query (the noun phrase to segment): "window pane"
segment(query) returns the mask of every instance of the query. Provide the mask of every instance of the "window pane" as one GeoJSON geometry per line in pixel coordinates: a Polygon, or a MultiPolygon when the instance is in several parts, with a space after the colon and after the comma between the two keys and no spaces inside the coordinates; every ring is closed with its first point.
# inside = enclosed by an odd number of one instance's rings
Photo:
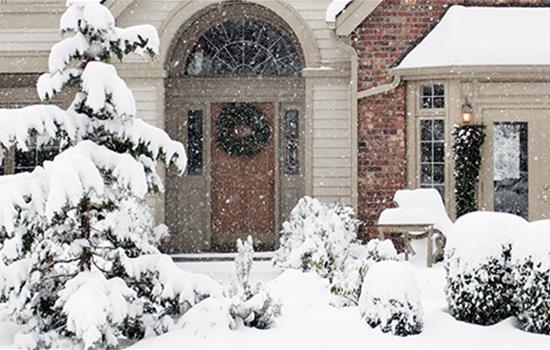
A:
{"type": "Polygon", "coordinates": [[[434,94],[432,95],[437,96],[444,96],[444,85],[442,84],[435,84],[433,87],[434,94]]]}
{"type": "Polygon", "coordinates": [[[438,164],[433,166],[433,181],[436,185],[437,184],[443,183],[444,179],[444,167],[442,164],[438,164]]]}
{"type": "Polygon", "coordinates": [[[528,151],[528,124],[525,122],[506,122],[504,123],[494,123],[494,130],[493,150],[494,154],[493,174],[494,180],[494,210],[500,212],[512,213],[528,219],[528,151]]]}
{"type": "Polygon", "coordinates": [[[30,171],[37,165],[36,160],[36,150],[34,148],[26,152],[16,150],[15,155],[15,173],[30,171]]]}
{"type": "Polygon", "coordinates": [[[432,121],[430,120],[422,120],[421,123],[421,140],[424,141],[428,141],[432,140],[432,121]]]}
{"type": "Polygon", "coordinates": [[[299,152],[299,111],[296,109],[290,109],[286,111],[284,118],[284,138],[285,146],[284,163],[285,175],[299,175],[300,171],[299,152]]]}
{"type": "Polygon", "coordinates": [[[443,141],[444,139],[444,121],[442,120],[433,120],[433,139],[436,140],[443,141]]]}
{"type": "Polygon", "coordinates": [[[432,96],[433,94],[432,90],[432,86],[430,85],[423,85],[422,88],[422,95],[425,96],[432,96]]]}
{"type": "Polygon", "coordinates": [[[202,175],[203,170],[203,114],[202,110],[192,110],[188,112],[188,148],[188,175],[202,175]]]}
{"type": "Polygon", "coordinates": [[[436,108],[444,108],[444,98],[442,97],[435,97],[434,100],[433,107],[436,108]]]}
{"type": "Polygon", "coordinates": [[[436,143],[434,144],[433,155],[433,161],[438,162],[443,162],[444,160],[444,144],[440,142],[441,143],[436,143]]]}
{"type": "Polygon", "coordinates": [[[432,98],[430,97],[426,97],[422,98],[422,108],[432,108],[432,98]]]}
{"type": "Polygon", "coordinates": [[[432,148],[432,143],[424,142],[422,143],[421,144],[421,162],[431,162],[433,161],[432,148]]]}
{"type": "Polygon", "coordinates": [[[433,168],[431,164],[423,164],[421,167],[421,183],[424,184],[433,184],[432,175],[433,168]]]}

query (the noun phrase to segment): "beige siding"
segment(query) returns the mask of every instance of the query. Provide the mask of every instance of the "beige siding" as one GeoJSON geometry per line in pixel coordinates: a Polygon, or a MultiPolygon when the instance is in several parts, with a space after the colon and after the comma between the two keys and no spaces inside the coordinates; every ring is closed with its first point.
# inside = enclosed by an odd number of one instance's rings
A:
{"type": "MultiPolygon", "coordinates": [[[[286,8],[305,23],[314,43],[316,59],[308,68],[328,67],[334,69],[320,70],[304,73],[307,81],[306,95],[311,96],[311,104],[307,103],[305,113],[308,119],[307,125],[311,127],[308,153],[312,155],[307,170],[309,184],[307,193],[327,201],[339,201],[351,204],[355,186],[352,182],[354,166],[352,136],[352,86],[350,82],[350,54],[336,38],[333,30],[329,29],[325,21],[325,11],[331,0],[288,0],[279,2],[282,8],[286,8]]],[[[57,32],[57,26],[66,0],[8,0],[0,1],[0,72],[41,72],[47,69],[47,57],[49,48],[61,37],[57,32]]],[[[120,69],[121,76],[126,79],[135,96],[139,115],[144,120],[160,127],[164,127],[164,93],[162,67],[165,57],[160,57],[153,65],[136,63],[131,69],[120,69]],[[141,79],[147,75],[151,79],[141,79]]],[[[154,25],[161,33],[173,18],[175,9],[191,1],[187,0],[136,0],[117,17],[117,25],[124,26],[148,23],[154,25]]],[[[131,57],[126,61],[139,63],[141,58],[131,57]]]]}
{"type": "Polygon", "coordinates": [[[351,93],[348,84],[323,84],[319,82],[313,92],[314,115],[313,126],[313,195],[328,201],[336,200],[351,205],[352,186],[351,117],[351,93]]]}

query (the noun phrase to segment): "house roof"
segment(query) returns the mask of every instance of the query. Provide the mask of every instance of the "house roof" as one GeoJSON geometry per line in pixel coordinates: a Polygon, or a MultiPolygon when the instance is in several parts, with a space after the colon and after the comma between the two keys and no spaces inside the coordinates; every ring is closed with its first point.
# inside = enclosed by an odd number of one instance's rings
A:
{"type": "Polygon", "coordinates": [[[545,34],[550,32],[550,8],[488,7],[467,7],[455,5],[450,8],[435,28],[408,54],[394,70],[396,71],[420,68],[452,67],[463,66],[531,66],[550,65],[550,42],[545,34]]]}
{"type": "Polygon", "coordinates": [[[352,0],[332,0],[327,9],[326,14],[326,21],[328,22],[332,22],[336,21],[336,17],[347,7],[352,0]]]}

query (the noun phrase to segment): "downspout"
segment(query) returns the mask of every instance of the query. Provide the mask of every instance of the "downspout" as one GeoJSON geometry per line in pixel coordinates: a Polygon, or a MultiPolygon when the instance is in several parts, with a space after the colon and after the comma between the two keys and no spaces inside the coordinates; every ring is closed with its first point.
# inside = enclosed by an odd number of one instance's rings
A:
{"type": "Polygon", "coordinates": [[[351,143],[351,158],[352,162],[351,177],[352,185],[351,202],[356,214],[358,214],[358,102],[357,94],[358,80],[357,82],[358,74],[358,56],[356,50],[351,46],[347,37],[337,37],[337,41],[342,48],[349,53],[350,59],[350,74],[351,80],[350,85],[351,119],[350,123],[351,143]]]}

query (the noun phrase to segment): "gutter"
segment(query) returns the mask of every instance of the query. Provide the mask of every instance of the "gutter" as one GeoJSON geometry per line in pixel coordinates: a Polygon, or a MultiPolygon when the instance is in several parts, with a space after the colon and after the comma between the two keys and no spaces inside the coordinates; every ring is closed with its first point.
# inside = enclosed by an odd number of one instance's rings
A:
{"type": "Polygon", "coordinates": [[[357,98],[358,100],[364,98],[375,95],[388,92],[398,87],[401,82],[401,77],[399,76],[394,76],[391,82],[390,83],[378,86],[368,89],[359,91],[357,94],[357,98]]]}

